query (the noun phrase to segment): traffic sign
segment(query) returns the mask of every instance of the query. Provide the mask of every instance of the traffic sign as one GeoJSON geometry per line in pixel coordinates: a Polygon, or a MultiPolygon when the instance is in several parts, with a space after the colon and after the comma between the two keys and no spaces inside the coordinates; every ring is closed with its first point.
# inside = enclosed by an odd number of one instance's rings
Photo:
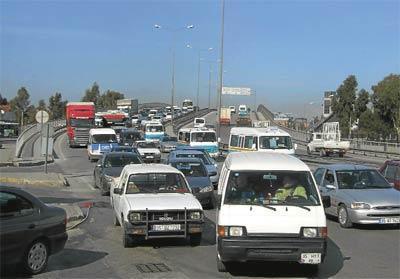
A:
{"type": "Polygon", "coordinates": [[[250,96],[251,94],[251,88],[247,88],[233,87],[222,87],[222,95],[235,95],[246,96],[250,96]]]}
{"type": "Polygon", "coordinates": [[[36,113],[35,118],[38,123],[47,123],[49,119],[49,115],[46,111],[42,110],[41,110],[36,113]]]}

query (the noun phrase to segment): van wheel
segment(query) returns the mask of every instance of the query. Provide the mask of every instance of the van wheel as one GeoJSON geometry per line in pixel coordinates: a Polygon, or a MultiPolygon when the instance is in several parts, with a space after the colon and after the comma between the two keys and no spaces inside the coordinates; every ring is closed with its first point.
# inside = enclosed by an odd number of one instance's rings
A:
{"type": "Polygon", "coordinates": [[[190,237],[190,245],[193,246],[199,246],[201,242],[202,235],[201,233],[197,233],[195,234],[191,234],[190,237]]]}
{"type": "Polygon", "coordinates": [[[221,260],[218,256],[217,254],[217,260],[216,258],[217,266],[217,270],[220,272],[226,272],[227,270],[226,263],[221,260]]]}
{"type": "Polygon", "coordinates": [[[32,243],[27,250],[24,256],[23,263],[24,270],[31,275],[38,274],[43,271],[46,267],[48,262],[49,252],[49,250],[46,242],[42,240],[37,240],[32,243]]]}
{"type": "Polygon", "coordinates": [[[348,214],[348,212],[346,206],[342,204],[342,205],[339,206],[337,216],[338,214],[338,219],[339,223],[342,228],[348,228],[352,227],[352,223],[348,214]]]}

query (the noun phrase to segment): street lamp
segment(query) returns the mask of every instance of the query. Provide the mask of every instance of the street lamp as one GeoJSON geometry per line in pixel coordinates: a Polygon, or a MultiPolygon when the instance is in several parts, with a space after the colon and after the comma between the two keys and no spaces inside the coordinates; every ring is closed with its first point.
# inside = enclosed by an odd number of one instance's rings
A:
{"type": "Polygon", "coordinates": [[[225,2],[226,1],[222,0],[221,21],[221,26],[220,47],[220,56],[219,61],[220,59],[219,72],[219,79],[218,94],[217,115],[218,119],[217,120],[217,132],[218,142],[220,141],[221,137],[221,128],[220,121],[221,108],[222,96],[223,76],[223,67],[224,47],[224,26],[225,6],[225,2]]]}
{"type": "MultiPolygon", "coordinates": [[[[213,47],[209,47],[208,49],[197,49],[198,53],[198,63],[197,80],[197,88],[196,105],[198,109],[199,107],[199,101],[200,83],[200,73],[201,53],[202,52],[212,51],[213,49],[213,47]]],[[[189,44],[187,44],[186,47],[189,48],[193,49],[193,47],[189,44]]]]}
{"type": "Polygon", "coordinates": [[[172,29],[163,27],[162,26],[158,24],[154,24],[154,28],[157,29],[163,29],[172,34],[172,79],[171,100],[171,125],[173,125],[174,115],[175,92],[175,48],[176,34],[177,32],[189,29],[193,29],[195,25],[187,25],[183,27],[177,28],[172,29]]]}

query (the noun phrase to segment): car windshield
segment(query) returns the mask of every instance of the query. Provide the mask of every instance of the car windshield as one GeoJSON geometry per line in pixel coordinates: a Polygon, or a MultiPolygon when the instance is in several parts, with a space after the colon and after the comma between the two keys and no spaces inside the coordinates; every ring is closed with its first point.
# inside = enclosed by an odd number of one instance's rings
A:
{"type": "Polygon", "coordinates": [[[94,120],[93,118],[91,119],[70,119],[70,124],[72,127],[85,128],[90,128],[94,126],[94,120]]]}
{"type": "Polygon", "coordinates": [[[143,174],[134,174],[130,175],[127,187],[126,188],[126,194],[132,194],[155,193],[190,193],[189,189],[182,175],[178,173],[147,173],[143,174]]]}
{"type": "Polygon", "coordinates": [[[292,149],[292,142],[290,137],[288,136],[261,136],[259,142],[260,140],[260,149],[292,149]]]}
{"type": "Polygon", "coordinates": [[[164,142],[176,142],[177,141],[177,137],[165,137],[161,140],[164,142]]]}
{"type": "Polygon", "coordinates": [[[196,119],[196,121],[194,121],[198,124],[202,124],[206,122],[205,121],[204,119],[196,119]]]}
{"type": "Polygon", "coordinates": [[[366,189],[377,188],[375,189],[384,188],[391,188],[390,184],[375,170],[343,170],[341,171],[336,171],[336,173],[339,189],[366,189]]]}
{"type": "Polygon", "coordinates": [[[131,154],[133,155],[127,154],[123,154],[125,155],[117,156],[107,156],[104,160],[104,166],[105,168],[118,167],[122,167],[129,164],[140,164],[142,163],[140,158],[138,156],[131,154]]]}
{"type": "Polygon", "coordinates": [[[96,134],[98,135],[93,135],[93,143],[115,143],[117,142],[116,135],[114,134],[96,134]]]}
{"type": "Polygon", "coordinates": [[[161,125],[150,125],[146,127],[146,132],[163,132],[163,126],[161,125]]]}
{"type": "Polygon", "coordinates": [[[157,148],[155,143],[153,142],[139,142],[137,145],[138,148],[157,148]]]}
{"type": "Polygon", "coordinates": [[[202,160],[205,165],[211,165],[212,163],[210,159],[206,155],[202,153],[197,153],[199,154],[178,154],[177,153],[176,158],[198,158],[202,160]]]}
{"type": "Polygon", "coordinates": [[[216,137],[215,132],[193,132],[191,135],[191,142],[214,142],[216,141],[216,137]]]}
{"type": "Polygon", "coordinates": [[[202,163],[198,162],[175,162],[171,165],[181,171],[185,176],[196,177],[202,177],[207,176],[207,173],[202,163]]]}
{"type": "Polygon", "coordinates": [[[231,171],[229,177],[228,184],[225,195],[225,204],[245,205],[297,205],[319,205],[320,203],[316,188],[310,172],[304,171],[296,172],[298,171],[231,171]]]}

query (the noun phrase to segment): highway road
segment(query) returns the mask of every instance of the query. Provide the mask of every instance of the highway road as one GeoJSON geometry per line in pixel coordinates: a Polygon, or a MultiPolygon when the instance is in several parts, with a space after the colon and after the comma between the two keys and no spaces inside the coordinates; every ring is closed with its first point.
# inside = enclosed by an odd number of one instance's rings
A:
{"type": "MultiPolygon", "coordinates": [[[[55,144],[56,162],[50,167],[52,171],[62,172],[69,179],[71,186],[62,190],[58,193],[54,192],[39,191],[41,197],[52,197],[64,202],[89,200],[94,202],[94,207],[90,209],[88,219],[77,228],[69,231],[69,239],[64,250],[50,259],[47,271],[33,278],[222,278],[236,277],[240,278],[261,277],[306,277],[310,276],[309,270],[297,264],[272,263],[250,264],[234,264],[228,273],[218,273],[215,258],[215,210],[205,210],[206,219],[205,228],[201,245],[197,247],[191,247],[183,241],[167,240],[146,242],[138,247],[130,248],[122,248],[122,227],[114,227],[112,223],[113,213],[110,207],[108,197],[102,197],[97,189],[93,188],[92,174],[95,164],[88,161],[85,148],[68,148],[65,134],[58,138],[55,144]],[[169,269],[165,272],[143,273],[137,267],[141,264],[163,264],[169,269]]],[[[355,278],[400,278],[399,264],[400,260],[400,236],[398,227],[359,227],[348,229],[342,229],[335,220],[328,220],[328,231],[329,237],[327,258],[319,270],[318,277],[355,278]]],[[[215,112],[206,116],[207,123],[215,123],[215,112]]],[[[224,127],[222,131],[223,140],[228,138],[229,127],[224,127]]],[[[314,169],[316,164],[309,165],[314,169]]]]}

